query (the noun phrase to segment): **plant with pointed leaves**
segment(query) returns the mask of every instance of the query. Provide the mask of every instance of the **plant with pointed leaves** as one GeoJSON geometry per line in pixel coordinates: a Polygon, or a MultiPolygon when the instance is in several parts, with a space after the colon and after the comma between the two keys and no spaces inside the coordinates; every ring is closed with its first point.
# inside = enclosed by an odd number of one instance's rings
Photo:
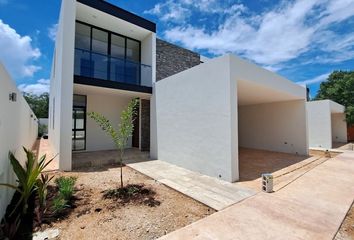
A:
{"type": "Polygon", "coordinates": [[[137,114],[136,108],[138,105],[138,99],[132,99],[129,104],[127,108],[121,112],[120,121],[119,125],[117,130],[113,127],[110,121],[105,117],[99,113],[93,112],[88,113],[89,117],[96,121],[96,122],[102,129],[104,131],[111,137],[117,149],[120,153],[119,157],[120,171],[121,188],[123,188],[123,161],[124,151],[127,144],[129,138],[133,136],[134,125],[133,123],[137,114]]]}
{"type": "Polygon", "coordinates": [[[10,215],[12,215],[21,204],[22,206],[22,214],[26,214],[28,207],[28,201],[30,197],[38,188],[37,184],[37,180],[39,176],[48,165],[52,162],[54,158],[53,158],[46,162],[46,155],[43,155],[38,161],[35,154],[31,151],[23,147],[24,151],[25,151],[27,160],[26,159],[25,167],[23,167],[12,152],[9,152],[9,159],[15,173],[17,177],[18,185],[16,186],[11,184],[1,183],[0,182],[0,186],[5,186],[16,190],[21,195],[19,200],[10,215]]]}

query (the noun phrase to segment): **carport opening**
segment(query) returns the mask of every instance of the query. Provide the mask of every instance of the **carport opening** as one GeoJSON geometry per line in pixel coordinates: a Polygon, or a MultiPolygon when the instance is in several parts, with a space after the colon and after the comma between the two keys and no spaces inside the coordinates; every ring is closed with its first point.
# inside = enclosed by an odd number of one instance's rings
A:
{"type": "Polygon", "coordinates": [[[292,95],[269,88],[247,81],[238,81],[238,137],[239,159],[239,171],[240,181],[252,181],[261,177],[262,173],[275,173],[292,165],[300,162],[308,158],[307,153],[306,139],[305,110],[304,101],[296,98],[292,95]]]}

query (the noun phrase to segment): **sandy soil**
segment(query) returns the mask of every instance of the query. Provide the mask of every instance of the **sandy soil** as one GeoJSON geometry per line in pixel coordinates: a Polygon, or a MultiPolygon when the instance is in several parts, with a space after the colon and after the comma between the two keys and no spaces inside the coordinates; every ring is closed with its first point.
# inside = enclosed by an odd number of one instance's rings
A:
{"type": "Polygon", "coordinates": [[[334,239],[337,240],[354,240],[354,204],[352,204],[351,208],[348,213],[345,219],[342,224],[342,225],[334,239]]]}
{"type": "Polygon", "coordinates": [[[80,172],[56,173],[56,176],[77,176],[77,181],[76,185],[77,189],[76,195],[80,200],[76,201],[77,208],[73,209],[67,218],[53,223],[51,228],[56,228],[60,229],[60,239],[154,239],[187,225],[215,212],[214,210],[143,175],[128,167],[123,167],[125,184],[143,184],[156,192],[155,199],[161,202],[160,206],[150,207],[143,204],[131,204],[122,205],[111,199],[102,199],[103,191],[118,187],[119,181],[119,168],[114,166],[109,167],[94,167],[81,169],[80,172]]]}

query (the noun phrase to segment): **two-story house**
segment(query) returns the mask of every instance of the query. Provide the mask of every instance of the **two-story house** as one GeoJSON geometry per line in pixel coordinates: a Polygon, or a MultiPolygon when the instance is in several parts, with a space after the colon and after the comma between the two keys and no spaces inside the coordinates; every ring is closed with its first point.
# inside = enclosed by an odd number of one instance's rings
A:
{"type": "Polygon", "coordinates": [[[127,146],[149,151],[151,159],[159,159],[211,176],[232,182],[239,179],[240,148],[258,149],[304,155],[308,153],[307,125],[306,120],[306,89],[278,75],[253,64],[231,55],[210,59],[202,57],[198,54],[156,38],[156,24],[132,13],[101,0],[66,0],[62,3],[53,61],[50,92],[49,127],[49,139],[53,153],[58,153],[59,169],[64,170],[71,170],[73,165],[73,153],[115,149],[113,143],[91,118],[86,117],[88,112],[100,112],[118,126],[121,112],[132,98],[139,98],[139,115],[135,123],[135,130],[131,140],[127,146]]]}

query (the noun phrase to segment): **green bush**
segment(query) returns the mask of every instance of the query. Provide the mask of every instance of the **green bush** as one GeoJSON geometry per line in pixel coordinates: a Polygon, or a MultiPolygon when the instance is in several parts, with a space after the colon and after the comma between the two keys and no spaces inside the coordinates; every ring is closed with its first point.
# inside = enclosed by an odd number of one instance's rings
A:
{"type": "Polygon", "coordinates": [[[57,197],[53,199],[53,209],[52,209],[54,213],[58,213],[65,209],[66,208],[70,207],[67,202],[67,200],[63,199],[64,198],[61,195],[57,196],[57,197]]]}
{"type": "Polygon", "coordinates": [[[74,191],[74,187],[77,178],[73,177],[60,177],[56,179],[55,182],[59,190],[59,193],[62,198],[67,201],[69,201],[73,195],[74,191]]]}

